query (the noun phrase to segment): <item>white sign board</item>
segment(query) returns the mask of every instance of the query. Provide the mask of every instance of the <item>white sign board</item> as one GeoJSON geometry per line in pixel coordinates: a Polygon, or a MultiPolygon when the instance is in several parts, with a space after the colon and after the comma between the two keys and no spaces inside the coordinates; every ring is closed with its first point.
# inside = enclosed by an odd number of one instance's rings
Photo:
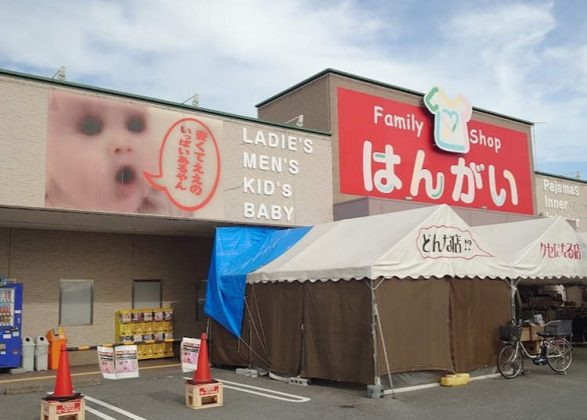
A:
{"type": "Polygon", "coordinates": [[[182,370],[184,372],[193,371],[197,370],[197,366],[200,344],[201,340],[194,338],[183,337],[181,344],[181,348],[180,352],[181,356],[182,370]]]}

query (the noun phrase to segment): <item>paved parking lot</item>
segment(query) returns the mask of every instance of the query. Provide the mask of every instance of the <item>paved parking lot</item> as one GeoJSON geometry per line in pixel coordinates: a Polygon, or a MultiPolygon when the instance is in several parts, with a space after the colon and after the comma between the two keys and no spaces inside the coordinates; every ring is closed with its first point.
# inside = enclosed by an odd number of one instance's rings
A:
{"type": "MultiPolygon", "coordinates": [[[[466,386],[451,388],[439,387],[397,394],[395,400],[388,395],[382,399],[373,400],[366,398],[365,387],[316,382],[308,386],[291,385],[264,377],[250,378],[237,375],[232,370],[211,369],[215,378],[225,381],[224,406],[195,411],[184,406],[184,378],[178,364],[167,362],[167,366],[141,367],[141,378],[113,381],[105,380],[85,369],[72,368],[74,384],[77,390],[87,395],[87,419],[192,419],[196,417],[200,419],[324,419],[390,418],[401,419],[473,418],[477,420],[490,419],[587,419],[587,348],[577,348],[575,358],[568,375],[555,374],[547,367],[537,367],[528,362],[529,374],[512,380],[497,378],[476,381],[466,386]]],[[[0,374],[0,389],[17,386],[42,387],[42,391],[13,395],[0,395],[0,419],[39,419],[40,398],[54,387],[54,378],[38,379],[40,372],[34,380],[21,380],[18,375],[0,374]]]]}

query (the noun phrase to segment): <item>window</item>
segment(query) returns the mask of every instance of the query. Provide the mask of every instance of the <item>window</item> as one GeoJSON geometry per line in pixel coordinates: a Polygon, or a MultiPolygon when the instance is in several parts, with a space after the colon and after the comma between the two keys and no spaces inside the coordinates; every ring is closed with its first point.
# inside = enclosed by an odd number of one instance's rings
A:
{"type": "Polygon", "coordinates": [[[93,319],[93,280],[68,280],[62,279],[60,282],[60,302],[59,325],[64,326],[92,325],[93,319]]]}
{"type": "Polygon", "coordinates": [[[134,280],[133,287],[133,308],[137,309],[142,308],[158,308],[162,307],[162,284],[161,280],[134,280]]]}

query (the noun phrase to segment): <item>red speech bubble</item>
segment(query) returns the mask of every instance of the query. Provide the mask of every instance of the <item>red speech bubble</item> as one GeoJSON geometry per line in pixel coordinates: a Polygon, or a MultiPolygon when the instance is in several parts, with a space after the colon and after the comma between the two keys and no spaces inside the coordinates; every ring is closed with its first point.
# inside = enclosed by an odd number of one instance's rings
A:
{"type": "Polygon", "coordinates": [[[143,173],[152,188],[163,191],[176,207],[188,211],[194,211],[206,206],[214,195],[220,178],[220,154],[216,140],[210,129],[202,122],[193,118],[184,118],[174,123],[167,131],[161,145],[159,157],[159,174],[155,175],[147,172],[143,173]]]}
{"type": "Polygon", "coordinates": [[[430,258],[434,259],[445,258],[460,258],[468,260],[478,257],[494,257],[491,254],[481,249],[473,237],[470,231],[453,226],[439,225],[434,225],[420,229],[417,240],[417,247],[422,258],[430,258]]]}

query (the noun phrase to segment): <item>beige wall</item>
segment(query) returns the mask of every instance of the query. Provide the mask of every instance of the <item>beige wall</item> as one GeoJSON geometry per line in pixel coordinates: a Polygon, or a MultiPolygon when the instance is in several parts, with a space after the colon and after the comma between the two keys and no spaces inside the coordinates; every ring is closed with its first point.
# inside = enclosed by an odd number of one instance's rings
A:
{"type": "MultiPolygon", "coordinates": [[[[350,218],[389,213],[394,212],[410,210],[427,206],[427,204],[421,203],[416,203],[408,201],[390,200],[368,197],[365,197],[355,200],[348,201],[335,205],[334,212],[335,221],[350,218]]],[[[468,225],[473,226],[514,222],[537,218],[538,216],[533,216],[518,214],[459,207],[452,207],[455,211],[468,225]]]]}
{"type": "MultiPolygon", "coordinates": [[[[0,206],[45,207],[45,174],[47,151],[48,97],[51,90],[64,90],[82,95],[140,104],[149,108],[149,116],[162,134],[151,134],[156,146],[151,153],[159,153],[159,145],[169,125],[181,118],[194,117],[207,123],[218,136],[221,166],[219,183],[215,194],[206,206],[188,214],[178,211],[161,195],[171,210],[163,210],[157,214],[195,219],[284,226],[307,225],[332,221],[332,200],[331,143],[328,135],[252,121],[220,114],[200,112],[190,109],[90,91],[61,84],[30,80],[16,76],[0,75],[0,159],[0,206]],[[296,138],[297,150],[281,146],[269,147],[255,140],[259,135],[266,139],[270,135],[296,138]],[[245,155],[255,155],[256,159],[278,160],[284,164],[284,170],[265,169],[258,162],[255,168],[245,165],[245,155]],[[274,186],[274,191],[258,190],[257,181],[274,186]],[[288,171],[287,164],[295,160],[299,172],[295,175],[288,171]],[[254,192],[245,186],[247,179],[255,182],[254,192]],[[311,151],[304,149],[301,144],[311,142],[311,151]],[[284,194],[284,185],[288,185],[291,195],[284,194]],[[291,217],[286,217],[286,208],[291,211],[291,217]],[[268,211],[271,217],[266,217],[262,207],[268,211]]],[[[309,123],[315,117],[308,113],[309,123]]]]}
{"type": "Polygon", "coordinates": [[[0,76],[0,137],[0,186],[0,205],[4,204],[35,207],[43,207],[45,192],[45,169],[47,121],[47,89],[41,89],[35,84],[0,76]]]}
{"type": "Polygon", "coordinates": [[[561,216],[576,223],[577,230],[583,232],[587,231],[587,182],[551,176],[536,174],[535,181],[537,208],[537,213],[548,217],[561,216]]]}
{"type": "Polygon", "coordinates": [[[172,306],[175,312],[174,333],[176,338],[183,336],[197,336],[206,325],[196,322],[196,283],[207,276],[212,240],[183,237],[150,236],[100,233],[0,228],[0,275],[11,278],[24,284],[23,334],[32,336],[45,335],[49,329],[57,327],[59,320],[59,279],[94,279],[93,325],[64,327],[70,346],[103,344],[114,341],[114,311],[132,307],[132,288],[134,279],[162,279],[163,304],[172,306]]]}
{"type": "MultiPolygon", "coordinates": [[[[300,115],[304,115],[303,125],[306,128],[330,132],[331,113],[329,101],[329,88],[330,80],[329,76],[325,75],[305,85],[299,89],[292,91],[282,98],[259,109],[258,116],[261,120],[284,123],[300,115]]],[[[294,125],[295,120],[287,124],[294,125]]]]}

